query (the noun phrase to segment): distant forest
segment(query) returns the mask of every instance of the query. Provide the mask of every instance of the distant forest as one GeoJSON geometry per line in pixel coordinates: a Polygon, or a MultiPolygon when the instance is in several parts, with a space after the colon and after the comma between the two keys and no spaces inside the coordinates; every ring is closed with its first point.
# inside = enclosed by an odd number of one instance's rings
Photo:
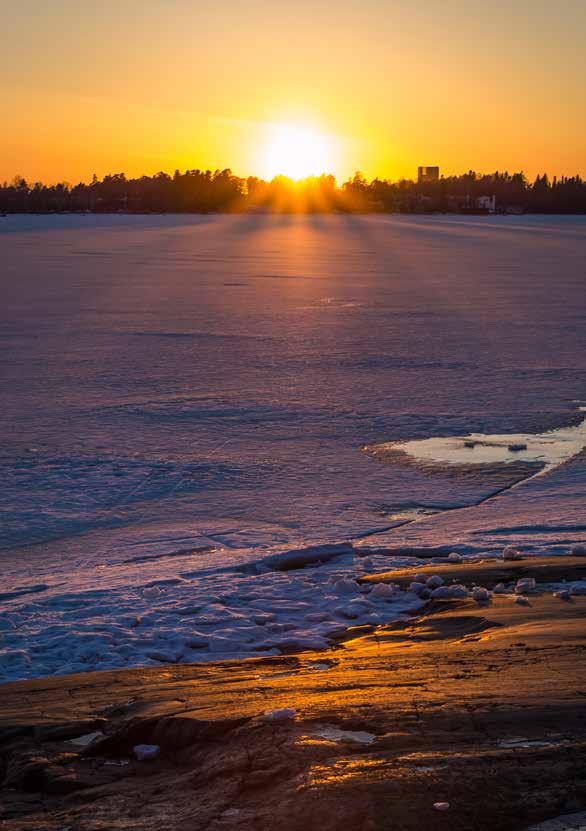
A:
{"type": "Polygon", "coordinates": [[[100,181],[95,175],[91,183],[45,185],[41,183],[30,184],[21,177],[0,186],[0,213],[51,213],[55,212],[128,213],[192,213],[253,211],[350,212],[395,212],[418,213],[441,212],[479,213],[586,213],[586,182],[579,176],[550,179],[546,174],[530,182],[523,173],[479,175],[471,171],[459,176],[443,177],[434,182],[392,181],[377,178],[369,182],[359,172],[339,186],[330,175],[310,177],[299,182],[280,176],[269,182],[255,177],[239,178],[227,169],[215,171],[188,170],[170,175],[163,173],[131,179],[121,173],[106,176],[100,181]],[[489,208],[486,203],[493,198],[494,202],[489,208]]]}

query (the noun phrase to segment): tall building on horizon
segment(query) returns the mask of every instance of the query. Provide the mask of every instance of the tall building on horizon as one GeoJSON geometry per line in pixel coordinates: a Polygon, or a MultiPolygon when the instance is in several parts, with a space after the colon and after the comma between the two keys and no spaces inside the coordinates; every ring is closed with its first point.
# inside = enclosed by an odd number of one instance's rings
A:
{"type": "Polygon", "coordinates": [[[418,166],[418,184],[432,183],[439,181],[439,176],[440,170],[439,166],[418,166]]]}

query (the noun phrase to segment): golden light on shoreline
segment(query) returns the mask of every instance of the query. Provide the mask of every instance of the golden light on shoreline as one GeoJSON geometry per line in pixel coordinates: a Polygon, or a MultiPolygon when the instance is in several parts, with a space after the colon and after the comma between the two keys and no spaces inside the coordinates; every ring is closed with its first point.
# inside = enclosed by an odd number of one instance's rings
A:
{"type": "Polygon", "coordinates": [[[308,125],[289,123],[268,124],[264,141],[261,146],[259,157],[259,167],[264,178],[269,180],[279,175],[283,175],[293,180],[297,180],[330,172],[336,168],[337,148],[333,139],[308,125]]]}

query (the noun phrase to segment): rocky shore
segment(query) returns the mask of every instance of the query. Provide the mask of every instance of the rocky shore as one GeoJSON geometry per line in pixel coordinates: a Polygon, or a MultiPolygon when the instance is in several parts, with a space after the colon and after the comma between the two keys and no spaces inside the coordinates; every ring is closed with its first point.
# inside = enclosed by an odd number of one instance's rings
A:
{"type": "Polygon", "coordinates": [[[442,577],[445,584],[505,589],[478,603],[472,596],[430,599],[422,612],[407,622],[380,627],[350,628],[335,650],[277,657],[82,674],[11,683],[0,686],[0,827],[6,831],[135,831],[249,829],[256,831],[356,831],[450,829],[473,831],[519,829],[586,808],[586,626],[586,596],[553,591],[563,581],[584,580],[586,560],[583,556],[448,564],[364,576],[363,581],[409,585],[432,573],[442,577]],[[518,580],[528,580],[526,593],[514,592],[518,580]]]}

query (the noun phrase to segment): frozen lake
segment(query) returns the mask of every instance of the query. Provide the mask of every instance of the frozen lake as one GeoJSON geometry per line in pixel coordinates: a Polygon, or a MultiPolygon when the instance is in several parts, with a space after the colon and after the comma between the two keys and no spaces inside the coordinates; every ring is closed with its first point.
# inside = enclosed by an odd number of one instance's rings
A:
{"type": "MultiPolygon", "coordinates": [[[[478,467],[462,475],[376,459],[363,450],[366,445],[465,435],[540,434],[579,423],[586,393],[586,217],[512,217],[260,216],[29,216],[0,218],[1,461],[0,502],[0,679],[163,660],[188,660],[279,649],[278,638],[321,639],[344,619],[331,583],[363,569],[363,558],[345,553],[325,566],[293,572],[233,570],[275,552],[322,542],[428,547],[479,553],[513,543],[531,551],[560,551],[585,538],[583,451],[550,473],[507,491],[523,474],[478,467]],[[438,513],[407,526],[392,518],[426,509],[438,513]],[[305,619],[317,610],[328,612],[323,621],[305,619]],[[498,489],[504,493],[474,508],[498,489]]],[[[411,597],[364,609],[353,621],[377,614],[382,621],[414,604],[411,597]]],[[[377,554],[371,567],[388,566],[394,558],[377,554]]]]}

